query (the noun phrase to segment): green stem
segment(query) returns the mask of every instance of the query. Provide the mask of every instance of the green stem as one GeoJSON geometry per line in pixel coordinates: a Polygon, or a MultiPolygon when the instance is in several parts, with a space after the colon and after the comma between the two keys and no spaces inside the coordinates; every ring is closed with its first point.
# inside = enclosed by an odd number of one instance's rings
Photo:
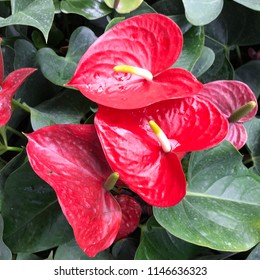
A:
{"type": "Polygon", "coordinates": [[[238,60],[241,66],[243,63],[243,61],[240,49],[238,45],[236,47],[237,57],[238,55],[238,60]]]}
{"type": "Polygon", "coordinates": [[[12,104],[16,107],[18,107],[25,111],[29,113],[31,113],[31,111],[29,107],[23,103],[23,104],[14,99],[12,99],[12,104]]]}
{"type": "Polygon", "coordinates": [[[7,131],[8,131],[14,134],[23,139],[26,139],[26,137],[21,133],[15,129],[9,126],[7,126],[7,131]]]}
{"type": "Polygon", "coordinates": [[[7,148],[6,146],[6,151],[20,152],[24,151],[23,150],[23,148],[16,147],[12,147],[8,146],[7,148]]]}

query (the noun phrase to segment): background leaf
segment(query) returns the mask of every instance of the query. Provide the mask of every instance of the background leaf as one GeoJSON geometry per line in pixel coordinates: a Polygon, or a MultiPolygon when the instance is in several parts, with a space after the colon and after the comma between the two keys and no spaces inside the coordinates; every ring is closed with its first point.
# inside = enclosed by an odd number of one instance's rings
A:
{"type": "Polygon", "coordinates": [[[60,4],[60,8],[63,13],[74,13],[82,16],[90,20],[98,19],[99,18],[107,15],[112,12],[112,9],[111,9],[105,4],[103,0],[84,0],[86,1],[78,0],[62,0],[60,4]]]}
{"type": "Polygon", "coordinates": [[[233,0],[238,3],[254,10],[256,10],[260,11],[260,4],[258,0],[233,0]]]}
{"type": "Polygon", "coordinates": [[[89,47],[96,39],[95,34],[88,28],[84,27],[80,27],[75,30],[71,36],[66,57],[59,56],[50,48],[43,48],[38,51],[36,59],[40,66],[40,68],[43,74],[48,80],[57,85],[63,86],[63,85],[70,80],[75,70],[80,59],[85,52],[89,47]]]}
{"type": "Polygon", "coordinates": [[[223,7],[223,0],[209,0],[205,1],[191,0],[183,0],[183,2],[185,9],[185,13],[188,20],[194,25],[204,25],[209,23],[215,19],[220,13],[223,7]]]}
{"type": "Polygon", "coordinates": [[[207,47],[203,47],[203,49],[201,55],[194,66],[192,70],[192,72],[196,77],[200,77],[203,74],[213,65],[215,58],[215,54],[213,50],[207,47]]]}
{"type": "Polygon", "coordinates": [[[3,235],[4,223],[1,213],[0,216],[0,260],[11,260],[12,258],[12,254],[10,250],[5,244],[2,239],[3,235]]]}
{"type": "Polygon", "coordinates": [[[10,3],[12,3],[12,15],[6,18],[0,18],[0,27],[19,24],[20,25],[28,25],[37,28],[42,32],[47,42],[49,32],[53,21],[55,9],[52,0],[25,0],[21,1],[15,0],[10,3]]]}
{"type": "Polygon", "coordinates": [[[4,240],[8,247],[9,246],[13,253],[21,252],[30,253],[41,251],[57,246],[71,239],[73,235],[71,228],[62,213],[55,194],[51,187],[41,180],[32,170],[29,163],[27,162],[10,175],[6,182],[4,192],[4,197],[2,207],[2,214],[5,222],[4,235],[4,240]]]}
{"type": "Polygon", "coordinates": [[[154,214],[157,221],[172,234],[182,239],[192,243],[223,251],[243,251],[248,250],[260,241],[260,178],[249,171],[241,162],[241,155],[230,143],[225,141],[220,145],[214,148],[200,152],[192,153],[187,176],[188,178],[188,189],[186,197],[175,207],[167,208],[154,208],[154,214]]]}
{"type": "Polygon", "coordinates": [[[138,248],[136,252],[135,259],[142,260],[185,260],[193,258],[203,252],[205,252],[205,248],[202,248],[198,246],[184,241],[172,235],[163,228],[157,223],[153,217],[148,220],[147,224],[142,227],[142,232],[141,241],[138,248]]]}
{"type": "Polygon", "coordinates": [[[260,242],[251,252],[247,258],[247,260],[260,260],[260,242]]]}
{"type": "Polygon", "coordinates": [[[111,254],[109,252],[105,251],[99,253],[93,258],[87,256],[81,249],[76,242],[75,239],[70,240],[70,241],[63,244],[58,247],[54,256],[55,261],[56,260],[112,260],[113,258],[111,254]]]}
{"type": "Polygon", "coordinates": [[[246,123],[244,125],[246,129],[248,136],[248,138],[246,144],[250,151],[253,163],[253,171],[260,175],[260,119],[258,118],[253,118],[253,119],[246,123]]]}

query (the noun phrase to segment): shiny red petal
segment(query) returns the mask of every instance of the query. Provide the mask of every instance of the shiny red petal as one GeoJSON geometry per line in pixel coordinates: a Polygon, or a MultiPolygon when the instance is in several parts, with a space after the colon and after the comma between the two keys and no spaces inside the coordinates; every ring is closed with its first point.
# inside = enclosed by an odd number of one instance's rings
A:
{"type": "Polygon", "coordinates": [[[105,33],[89,48],[80,61],[74,75],[69,83],[65,85],[74,87],[81,91],[85,96],[97,103],[110,107],[122,109],[127,109],[140,108],[162,100],[192,95],[198,92],[202,87],[201,83],[197,81],[195,77],[186,70],[166,70],[176,61],[180,54],[182,47],[182,34],[178,26],[171,20],[167,17],[159,14],[145,14],[128,19],[120,23],[110,30],[105,33]],[[116,73],[112,68],[117,65],[129,65],[143,68],[149,70],[155,77],[153,81],[148,81],[138,76],[125,73],[116,73]]]}
{"type": "Polygon", "coordinates": [[[228,133],[225,139],[233,144],[238,150],[242,148],[245,144],[247,140],[247,132],[243,124],[237,123],[230,123],[228,133]]]}
{"type": "MultiPolygon", "coordinates": [[[[212,102],[218,107],[227,118],[235,111],[250,101],[254,101],[257,103],[256,97],[252,91],[245,83],[239,81],[219,80],[221,81],[216,81],[205,84],[203,89],[199,93],[199,95],[210,100],[212,102]]],[[[252,111],[242,118],[240,119],[239,124],[247,121],[254,117],[258,109],[257,105],[252,111]]]]}
{"type": "Polygon", "coordinates": [[[138,227],[142,211],[140,204],[132,197],[128,195],[124,194],[119,194],[121,195],[116,195],[115,198],[120,206],[122,213],[122,219],[121,223],[120,228],[117,235],[116,240],[118,240],[126,237],[131,233],[138,227]]]}
{"type": "Polygon", "coordinates": [[[7,76],[2,85],[2,92],[0,92],[0,94],[5,94],[9,96],[10,100],[11,100],[14,95],[16,91],[19,87],[24,81],[27,77],[37,70],[38,69],[32,68],[22,68],[12,72],[7,76]]]}
{"type": "Polygon", "coordinates": [[[45,127],[37,131],[27,135],[29,140],[27,147],[27,152],[29,160],[34,171],[54,189],[56,193],[63,212],[74,231],[76,240],[84,252],[92,257],[112,244],[116,236],[120,226],[121,218],[121,211],[119,206],[115,199],[107,192],[102,187],[104,181],[111,172],[111,170],[106,161],[100,145],[98,139],[94,126],[88,125],[54,125],[49,127],[45,127]]]}
{"type": "MultiPolygon", "coordinates": [[[[12,100],[13,97],[16,91],[19,87],[30,74],[31,74],[38,69],[30,68],[21,68],[23,69],[16,70],[9,74],[6,78],[3,83],[0,87],[0,117],[1,115],[0,122],[0,126],[2,126],[6,124],[9,120],[11,116],[12,112],[11,104],[12,100]]],[[[0,69],[1,67],[1,59],[0,60],[0,69]]],[[[0,53],[0,58],[1,58],[1,54],[0,53]]]]}

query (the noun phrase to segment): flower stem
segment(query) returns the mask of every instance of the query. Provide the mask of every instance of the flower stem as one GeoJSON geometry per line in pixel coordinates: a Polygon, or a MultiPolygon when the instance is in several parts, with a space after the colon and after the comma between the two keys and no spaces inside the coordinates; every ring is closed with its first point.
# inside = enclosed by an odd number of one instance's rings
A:
{"type": "Polygon", "coordinates": [[[15,129],[9,126],[7,126],[7,131],[8,131],[14,134],[23,139],[26,139],[26,137],[21,133],[15,129]]]}
{"type": "Polygon", "coordinates": [[[23,148],[8,146],[7,148],[6,146],[6,150],[9,151],[18,152],[22,152],[23,150],[23,148]]]}
{"type": "Polygon", "coordinates": [[[12,99],[12,104],[16,107],[18,107],[25,111],[29,113],[31,113],[31,112],[30,108],[26,105],[25,104],[24,102],[23,104],[18,101],[14,99],[12,99]]]}

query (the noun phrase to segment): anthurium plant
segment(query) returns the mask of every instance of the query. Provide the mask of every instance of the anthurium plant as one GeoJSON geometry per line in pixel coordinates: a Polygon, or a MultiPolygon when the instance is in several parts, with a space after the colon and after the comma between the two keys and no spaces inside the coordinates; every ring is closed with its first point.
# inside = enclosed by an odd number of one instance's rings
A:
{"type": "Polygon", "coordinates": [[[126,1],[73,1],[73,5],[67,0],[24,1],[18,5],[15,1],[0,1],[0,259],[225,259],[259,259],[260,225],[260,125],[258,103],[260,91],[260,63],[258,54],[260,50],[260,8],[258,2],[236,1],[214,2],[176,0],[126,1]],[[245,19],[242,25],[240,17],[245,19]]]}

